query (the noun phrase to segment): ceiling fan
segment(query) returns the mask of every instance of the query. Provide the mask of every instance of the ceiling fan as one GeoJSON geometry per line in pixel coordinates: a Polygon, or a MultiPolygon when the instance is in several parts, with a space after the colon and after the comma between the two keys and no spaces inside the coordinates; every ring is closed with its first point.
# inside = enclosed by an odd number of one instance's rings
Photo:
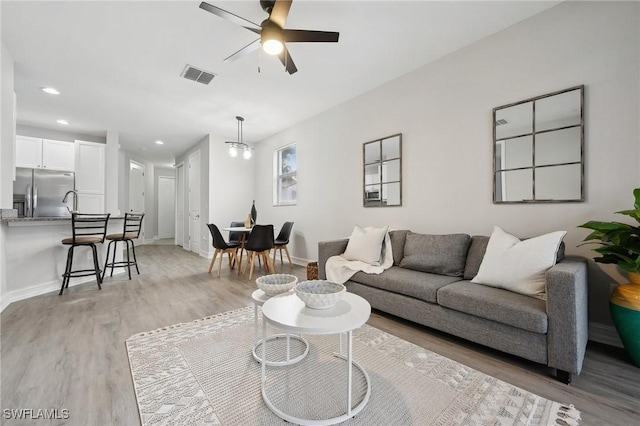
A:
{"type": "Polygon", "coordinates": [[[338,42],[339,32],[334,32],[307,30],[283,29],[291,6],[292,0],[260,0],[260,4],[263,10],[270,15],[259,25],[236,15],[205,2],[200,3],[200,8],[220,17],[228,20],[248,30],[257,34],[261,37],[224,59],[225,62],[236,60],[256,50],[261,46],[266,53],[272,55],[277,55],[289,74],[295,73],[297,68],[290,55],[285,43],[300,42],[338,42]]]}

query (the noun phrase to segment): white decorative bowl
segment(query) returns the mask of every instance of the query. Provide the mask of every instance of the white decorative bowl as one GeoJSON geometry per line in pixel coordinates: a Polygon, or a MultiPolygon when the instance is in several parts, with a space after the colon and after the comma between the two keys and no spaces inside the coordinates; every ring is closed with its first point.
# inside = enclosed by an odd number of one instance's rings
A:
{"type": "Polygon", "coordinates": [[[298,280],[297,276],[286,274],[272,274],[270,275],[266,275],[256,279],[257,287],[267,295],[272,296],[289,291],[297,284],[298,280]]]}
{"type": "Polygon", "coordinates": [[[346,291],[346,289],[344,285],[324,280],[310,280],[308,281],[303,281],[297,284],[294,289],[297,295],[305,304],[308,308],[315,309],[328,309],[335,305],[341,298],[346,291]]]}

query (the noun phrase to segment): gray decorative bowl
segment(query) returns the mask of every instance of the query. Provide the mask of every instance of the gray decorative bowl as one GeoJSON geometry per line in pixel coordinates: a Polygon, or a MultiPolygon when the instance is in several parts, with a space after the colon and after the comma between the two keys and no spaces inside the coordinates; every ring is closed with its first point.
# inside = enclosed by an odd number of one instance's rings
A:
{"type": "Polygon", "coordinates": [[[346,287],[344,285],[324,280],[310,280],[298,283],[294,288],[296,294],[305,304],[308,308],[315,309],[328,309],[335,305],[340,299],[346,291],[346,287]]]}
{"type": "Polygon", "coordinates": [[[286,274],[272,274],[270,275],[266,275],[256,279],[256,283],[259,289],[263,291],[267,296],[272,296],[289,291],[297,284],[298,280],[297,276],[286,274]]]}

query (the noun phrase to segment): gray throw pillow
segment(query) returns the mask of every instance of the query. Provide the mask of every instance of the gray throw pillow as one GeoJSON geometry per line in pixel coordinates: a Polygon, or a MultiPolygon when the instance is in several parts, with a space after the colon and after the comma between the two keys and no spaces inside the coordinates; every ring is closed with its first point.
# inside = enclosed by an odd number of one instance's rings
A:
{"type": "Polygon", "coordinates": [[[419,271],[451,276],[463,276],[466,260],[468,250],[471,238],[468,234],[429,235],[413,233],[409,232],[407,235],[404,250],[404,256],[399,266],[405,268],[419,271]]]}

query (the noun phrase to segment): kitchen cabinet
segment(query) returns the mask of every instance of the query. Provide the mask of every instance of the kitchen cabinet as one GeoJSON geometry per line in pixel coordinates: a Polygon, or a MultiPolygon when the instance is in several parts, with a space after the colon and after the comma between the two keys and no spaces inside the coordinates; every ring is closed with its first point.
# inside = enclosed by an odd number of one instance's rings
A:
{"type": "Polygon", "coordinates": [[[104,194],[96,194],[78,193],[78,211],[81,213],[101,213],[105,212],[105,198],[104,194]]]}
{"type": "Polygon", "coordinates": [[[106,171],[106,145],[104,144],[75,140],[75,156],[76,162],[75,185],[78,196],[78,210],[83,213],[105,213],[106,171]]]}
{"type": "Polygon", "coordinates": [[[38,168],[65,171],[74,171],[74,144],[69,142],[54,140],[22,136],[16,136],[16,167],[38,168]]]}

